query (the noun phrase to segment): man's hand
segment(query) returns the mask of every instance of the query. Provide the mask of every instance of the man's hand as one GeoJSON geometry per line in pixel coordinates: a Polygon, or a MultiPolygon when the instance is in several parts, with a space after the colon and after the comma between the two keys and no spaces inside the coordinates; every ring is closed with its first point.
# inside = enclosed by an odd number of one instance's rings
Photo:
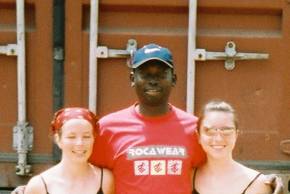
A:
{"type": "Polygon", "coordinates": [[[282,179],[275,174],[271,174],[269,175],[265,175],[266,177],[265,183],[270,185],[274,191],[273,194],[284,194],[283,188],[283,184],[282,179]]]}
{"type": "Polygon", "coordinates": [[[21,185],[23,186],[19,186],[14,189],[11,193],[12,194],[24,194],[24,192],[26,185],[21,185]]]}

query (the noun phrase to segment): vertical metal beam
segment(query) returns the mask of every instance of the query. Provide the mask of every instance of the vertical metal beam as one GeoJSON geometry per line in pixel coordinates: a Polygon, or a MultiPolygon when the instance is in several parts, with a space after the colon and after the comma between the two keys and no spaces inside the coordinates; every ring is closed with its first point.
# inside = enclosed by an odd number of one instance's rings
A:
{"type": "Polygon", "coordinates": [[[33,134],[33,128],[27,123],[26,118],[26,67],[25,62],[26,64],[25,51],[25,23],[24,6],[25,8],[24,0],[16,0],[16,12],[17,22],[16,20],[17,28],[17,84],[18,116],[17,125],[13,129],[13,147],[17,152],[18,156],[18,160],[16,168],[16,174],[22,176],[29,175],[31,170],[31,165],[27,165],[27,156],[29,151],[32,150],[33,134]]]}
{"type": "Polygon", "coordinates": [[[18,85],[17,83],[18,97],[18,122],[23,125],[26,121],[26,79],[25,64],[26,60],[25,55],[25,27],[24,6],[24,0],[17,0],[17,6],[16,4],[17,14],[17,48],[18,52],[17,63],[17,79],[18,85]]]}
{"type": "Polygon", "coordinates": [[[54,0],[53,11],[53,62],[54,60],[53,69],[53,108],[54,112],[63,107],[64,95],[64,56],[65,34],[65,7],[64,9],[65,4],[65,0],[54,0]]]}
{"type": "Polygon", "coordinates": [[[90,45],[89,66],[89,100],[88,98],[89,104],[89,108],[92,112],[96,113],[97,111],[97,57],[96,52],[97,48],[98,36],[98,20],[99,4],[99,0],[91,0],[90,11],[90,45]]]}
{"type": "Polygon", "coordinates": [[[197,0],[189,0],[189,9],[188,30],[188,42],[187,63],[187,91],[186,104],[186,108],[187,112],[192,113],[194,113],[195,91],[195,63],[193,54],[196,48],[196,28],[197,4],[197,0]]]}
{"type": "MultiPolygon", "coordinates": [[[[53,110],[54,112],[58,110],[63,107],[64,99],[64,57],[65,35],[65,0],[54,0],[53,5],[53,110]]],[[[54,161],[59,161],[61,157],[61,152],[59,148],[54,144],[53,145],[53,153],[52,153],[54,161]]]]}

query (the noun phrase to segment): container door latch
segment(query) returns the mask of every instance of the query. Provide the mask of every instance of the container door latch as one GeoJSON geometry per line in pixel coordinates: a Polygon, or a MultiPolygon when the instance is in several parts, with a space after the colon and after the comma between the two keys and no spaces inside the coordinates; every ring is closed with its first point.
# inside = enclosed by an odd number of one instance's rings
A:
{"type": "Polygon", "coordinates": [[[233,41],[229,41],[228,43],[227,41],[225,48],[225,52],[209,52],[204,49],[196,49],[193,54],[194,56],[194,60],[198,61],[215,60],[225,60],[225,66],[224,64],[225,69],[229,70],[233,70],[235,67],[235,61],[238,60],[256,60],[267,59],[269,58],[269,54],[265,53],[245,53],[237,52],[236,49],[236,45],[233,41]]]}
{"type": "Polygon", "coordinates": [[[129,39],[127,45],[126,50],[114,49],[109,49],[108,47],[104,46],[98,46],[96,52],[97,58],[127,58],[127,64],[130,68],[130,60],[133,54],[137,49],[137,41],[133,39],[129,39]]]}

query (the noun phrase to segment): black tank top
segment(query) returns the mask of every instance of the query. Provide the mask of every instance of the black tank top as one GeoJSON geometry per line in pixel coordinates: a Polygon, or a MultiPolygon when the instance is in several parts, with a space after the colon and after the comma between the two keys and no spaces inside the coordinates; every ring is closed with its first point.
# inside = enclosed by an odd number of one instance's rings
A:
{"type": "MultiPolygon", "coordinates": [[[[98,194],[104,194],[102,189],[103,177],[103,168],[101,168],[101,174],[100,187],[97,193],[98,194]]],[[[46,193],[47,194],[49,194],[49,192],[48,192],[46,183],[42,176],[40,174],[40,177],[45,187],[46,193]]]]}
{"type": "MultiPolygon", "coordinates": [[[[247,190],[255,181],[262,173],[258,173],[250,182],[247,186],[243,191],[241,194],[245,194],[247,190]]],[[[195,188],[195,181],[197,169],[194,171],[193,180],[193,189],[192,194],[200,194],[195,188]]]]}

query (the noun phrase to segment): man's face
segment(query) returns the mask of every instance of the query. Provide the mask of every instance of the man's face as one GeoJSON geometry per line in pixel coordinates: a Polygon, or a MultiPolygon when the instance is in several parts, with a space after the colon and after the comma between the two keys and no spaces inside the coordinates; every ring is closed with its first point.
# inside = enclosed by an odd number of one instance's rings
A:
{"type": "Polygon", "coordinates": [[[143,64],[134,71],[133,75],[131,75],[131,80],[135,88],[137,95],[139,99],[139,103],[144,105],[151,106],[167,105],[169,96],[172,88],[175,84],[176,80],[176,76],[173,72],[172,69],[162,62],[156,60],[152,60],[143,64]]]}

